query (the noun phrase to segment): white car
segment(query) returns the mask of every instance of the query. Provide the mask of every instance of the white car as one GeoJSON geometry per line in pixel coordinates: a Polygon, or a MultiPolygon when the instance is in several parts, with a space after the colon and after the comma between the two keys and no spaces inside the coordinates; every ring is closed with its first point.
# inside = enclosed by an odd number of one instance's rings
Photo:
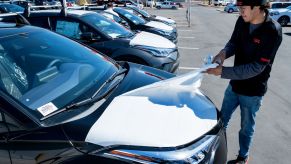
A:
{"type": "Polygon", "coordinates": [[[178,9],[179,6],[175,3],[173,2],[165,1],[167,2],[163,2],[159,4],[156,4],[156,8],[159,9],[178,9]]]}
{"type": "Polygon", "coordinates": [[[156,4],[157,3],[153,0],[147,0],[146,2],[146,6],[149,7],[153,6],[153,8],[156,4]]]}
{"type": "Polygon", "coordinates": [[[229,4],[234,3],[234,1],[232,0],[213,0],[213,3],[216,7],[217,5],[220,6],[225,6],[229,4]]]}
{"type": "Polygon", "coordinates": [[[286,26],[289,22],[290,24],[291,16],[291,6],[286,7],[288,8],[278,9],[274,9],[270,10],[270,12],[269,13],[271,17],[279,23],[280,23],[281,26],[286,26]]]}

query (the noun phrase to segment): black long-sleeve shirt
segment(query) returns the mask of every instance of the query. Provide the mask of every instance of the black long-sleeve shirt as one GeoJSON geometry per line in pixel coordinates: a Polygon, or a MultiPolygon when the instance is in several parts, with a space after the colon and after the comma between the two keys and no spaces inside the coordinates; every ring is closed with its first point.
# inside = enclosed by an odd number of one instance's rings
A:
{"type": "Polygon", "coordinates": [[[224,48],[226,52],[226,58],[235,55],[235,61],[233,67],[223,67],[221,76],[222,78],[231,79],[230,84],[232,85],[233,91],[239,94],[250,96],[262,96],[266,93],[267,89],[267,82],[270,75],[272,65],[277,51],[281,43],[282,39],[282,30],[280,25],[269,17],[266,10],[266,17],[263,23],[257,28],[252,32],[250,32],[250,23],[244,22],[243,18],[239,17],[237,21],[232,35],[229,41],[224,48]]]}

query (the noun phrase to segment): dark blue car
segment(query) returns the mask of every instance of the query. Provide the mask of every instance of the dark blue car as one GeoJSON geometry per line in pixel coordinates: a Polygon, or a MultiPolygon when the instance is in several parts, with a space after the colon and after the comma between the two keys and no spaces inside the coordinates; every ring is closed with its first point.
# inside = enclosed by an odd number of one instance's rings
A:
{"type": "Polygon", "coordinates": [[[190,83],[185,76],[177,79],[170,73],[146,66],[125,62],[116,63],[111,59],[91,49],[60,35],[41,28],[17,24],[0,22],[0,159],[1,163],[139,163],[226,163],[226,142],[225,133],[221,125],[219,113],[213,104],[198,88],[194,90],[184,90],[169,85],[177,82],[190,83]]]}

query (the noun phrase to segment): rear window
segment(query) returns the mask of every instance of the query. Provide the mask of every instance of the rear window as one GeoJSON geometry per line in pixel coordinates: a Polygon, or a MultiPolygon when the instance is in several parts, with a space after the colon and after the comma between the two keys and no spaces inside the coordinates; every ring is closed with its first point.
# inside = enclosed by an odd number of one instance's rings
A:
{"type": "Polygon", "coordinates": [[[291,3],[290,2],[286,3],[288,2],[283,3],[285,2],[282,2],[278,3],[272,3],[270,7],[272,9],[285,8],[291,5],[291,3]]]}

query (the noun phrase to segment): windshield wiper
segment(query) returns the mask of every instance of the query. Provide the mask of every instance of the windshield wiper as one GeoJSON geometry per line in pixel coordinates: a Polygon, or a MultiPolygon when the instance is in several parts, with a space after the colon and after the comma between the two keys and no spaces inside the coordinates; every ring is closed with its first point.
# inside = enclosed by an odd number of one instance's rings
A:
{"type": "MultiPolygon", "coordinates": [[[[123,68],[123,69],[120,70],[116,72],[100,86],[98,90],[89,98],[76,103],[71,104],[62,109],[58,110],[57,111],[50,114],[40,119],[42,121],[50,117],[60,113],[64,111],[65,111],[79,107],[85,105],[89,104],[93,102],[99,101],[105,97],[107,95],[108,91],[98,96],[96,96],[103,88],[106,85],[112,81],[118,76],[125,73],[128,70],[123,68]]],[[[108,90],[111,91],[111,90],[112,89],[108,90]]],[[[112,88],[114,88],[113,86],[112,88]]]]}
{"type": "Polygon", "coordinates": [[[118,38],[130,38],[135,35],[133,33],[129,33],[125,35],[119,35],[118,38]]]}

